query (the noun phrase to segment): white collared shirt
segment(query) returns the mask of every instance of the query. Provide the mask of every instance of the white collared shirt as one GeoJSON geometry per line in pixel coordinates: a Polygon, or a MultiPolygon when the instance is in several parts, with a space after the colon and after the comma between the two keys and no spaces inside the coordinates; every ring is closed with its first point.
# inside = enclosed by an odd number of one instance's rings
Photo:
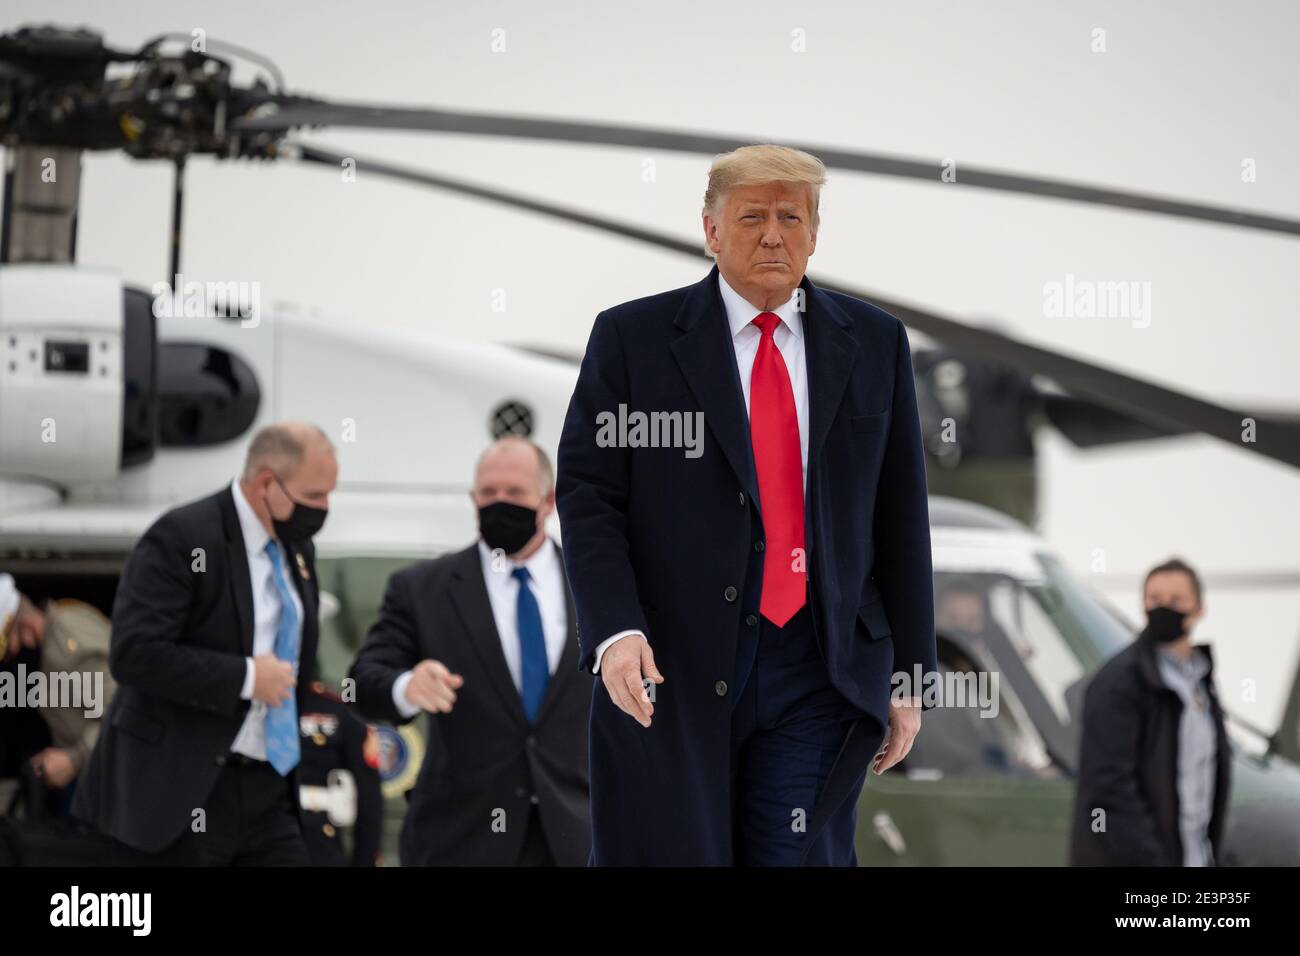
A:
{"type": "MultiPolygon", "coordinates": [[[[271,538],[244,495],[238,477],[230,484],[247,556],[253,605],[253,656],[273,653],[281,611],[281,600],[274,581],[272,560],[264,549],[271,538]]],[[[231,746],[231,750],[262,761],[266,759],[266,724],[267,704],[254,700],[231,746]]],[[[275,546],[280,549],[285,581],[296,611],[298,623],[297,643],[300,649],[302,639],[303,605],[290,576],[294,571],[282,545],[278,541],[275,546]]],[[[246,700],[252,700],[255,673],[253,657],[246,660],[246,675],[240,696],[246,700]]],[[[295,677],[298,673],[300,661],[295,658],[295,677]]]]}
{"type": "MultiPolygon", "coordinates": [[[[493,553],[480,538],[477,544],[482,572],[497,632],[509,672],[516,688],[522,693],[522,654],[517,619],[517,611],[520,582],[511,574],[516,567],[525,566],[529,573],[528,584],[537,602],[542,621],[549,674],[555,674],[564,650],[568,630],[564,572],[554,543],[548,536],[540,548],[523,563],[504,555],[494,562],[493,553]]],[[[414,716],[420,709],[406,701],[405,692],[413,671],[408,670],[397,678],[392,687],[393,701],[402,717],[414,716]]]]}
{"type": "Polygon", "coordinates": [[[751,304],[730,286],[719,271],[719,287],[729,323],[746,412],[749,414],[752,370],[762,334],[752,320],[763,311],[774,312],[781,321],[773,333],[774,342],[785,364],[793,392],[799,434],[803,482],[807,489],[807,475],[809,416],[809,401],[803,328],[800,314],[794,309],[800,288],[796,288],[787,302],[770,310],[763,310],[751,304]]]}
{"type": "MultiPolygon", "coordinates": [[[[752,321],[763,311],[772,311],[781,320],[773,332],[774,343],[784,362],[789,376],[794,399],[799,435],[803,484],[806,496],[808,467],[809,425],[809,399],[804,337],[801,317],[794,307],[801,289],[797,286],[786,303],[769,310],[764,310],[752,304],[732,288],[719,270],[718,283],[729,326],[746,413],[749,414],[752,370],[763,332],[752,321]]],[[[592,672],[597,674],[604,651],[618,639],[642,632],[634,630],[626,630],[613,635],[597,646],[592,672]]]]}

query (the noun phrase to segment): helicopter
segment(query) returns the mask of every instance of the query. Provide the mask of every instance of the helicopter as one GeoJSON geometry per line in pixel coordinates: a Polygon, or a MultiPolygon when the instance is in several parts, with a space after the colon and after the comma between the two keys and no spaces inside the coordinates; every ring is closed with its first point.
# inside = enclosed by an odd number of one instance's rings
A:
{"type": "MultiPolygon", "coordinates": [[[[125,555],[158,514],[236,474],[250,433],[277,418],[310,418],[337,435],[341,480],[318,549],[323,602],[320,672],[337,682],[376,615],[385,579],[396,568],[461,547],[476,534],[466,495],[473,460],[490,438],[521,433],[554,450],[577,371],[571,357],[531,349],[418,338],[277,311],[264,312],[179,282],[185,164],[194,155],[346,168],[468,195],[703,259],[697,245],[541,200],[288,140],[290,130],[324,125],[497,135],[716,153],[753,140],[609,125],[338,103],[286,93],[278,78],[237,87],[229,61],[190,46],[168,55],[166,34],[135,51],[110,50],[93,32],[43,27],[0,36],[0,139],[6,147],[3,230],[0,234],[0,563],[30,596],[80,597],[108,612],[125,555]],[[75,262],[81,153],[107,149],[172,163],[175,177],[169,282],[150,290],[126,287],[112,272],[75,262]]],[[[936,584],[946,575],[976,576],[991,598],[1010,588],[1022,613],[1078,601],[1073,690],[1133,631],[1047,558],[1044,546],[1009,519],[938,493],[982,500],[1022,519],[1033,511],[1032,460],[1021,441],[944,440],[959,407],[986,409],[991,390],[1012,386],[1016,429],[1042,416],[1085,445],[1200,432],[1273,460],[1300,467],[1300,427],[1283,416],[1253,416],[843,284],[818,280],[816,284],[874,302],[941,347],[915,350],[922,427],[930,460],[936,584]],[[1022,472],[1014,493],[980,475],[981,463],[1003,461],[1022,472]],[[1241,443],[1242,419],[1257,419],[1256,441],[1241,443]]],[[[859,858],[884,862],[961,862],[988,823],[940,813],[971,781],[922,751],[898,778],[869,785],[861,796],[859,858]],[[921,825],[903,811],[914,791],[929,816],[921,825]]],[[[1024,740],[1003,749],[1016,769],[1000,798],[989,785],[991,818],[1012,829],[1023,816],[1015,801],[1054,806],[1070,794],[1072,723],[1045,677],[1007,665],[1035,650],[1004,620],[1002,657],[987,647],[953,647],[981,665],[1030,675],[1011,688],[1024,740]]],[[[1285,821],[1300,819],[1296,682],[1282,724],[1244,774],[1232,811],[1248,825],[1232,859],[1253,864],[1294,846],[1285,821]]],[[[963,184],[1124,208],[1295,235],[1300,224],[1282,218],[968,168],[963,184]]],[[[935,179],[935,164],[793,143],[816,154],[831,167],[878,175],[935,179]]],[[[390,832],[401,819],[400,789],[421,742],[410,735],[390,741],[390,832]]],[[[1000,853],[991,845],[978,851],[988,863],[1000,853]]],[[[1025,861],[1003,848],[1004,862],[1025,861]]]]}
{"type": "MultiPolygon", "coordinates": [[[[924,730],[895,772],[869,777],[858,799],[857,855],[861,866],[1060,866],[1067,858],[1079,752],[1083,693],[1093,672],[1132,640],[1136,628],[1102,598],[1081,584],[1039,537],[1003,513],[969,502],[933,496],[930,503],[938,665],[945,675],[999,675],[998,706],[939,707],[925,714],[924,730]],[[973,597],[980,621],[960,621],[944,611],[948,600],[973,597]]],[[[1233,746],[1232,783],[1221,863],[1227,866],[1293,866],[1300,862],[1300,762],[1296,761],[1300,739],[1300,669],[1290,688],[1288,713],[1272,736],[1227,712],[1233,746]]]]}
{"type": "MultiPolygon", "coordinates": [[[[0,236],[0,267],[10,262],[75,262],[81,155],[88,150],[118,150],[135,159],[169,161],[174,170],[169,281],[180,278],[185,170],[190,157],[289,162],[381,177],[482,200],[703,259],[707,253],[695,244],[533,197],[287,139],[292,130],[321,126],[489,136],[706,154],[725,151],[756,140],[633,126],[340,102],[289,93],[275,64],[247,49],[208,38],[204,31],[156,36],[136,50],[112,50],[93,30],[28,26],[0,37],[0,140],[6,148],[4,221],[0,236]],[[251,61],[263,71],[254,83],[242,87],[233,82],[233,58],[251,61]],[[208,48],[229,50],[231,59],[208,53],[208,48]]],[[[1037,485],[1032,432],[1047,425],[1081,448],[1199,433],[1292,465],[1300,464],[1300,419],[1290,411],[1232,409],[1090,363],[1084,362],[872,292],[812,276],[818,285],[873,302],[898,317],[920,341],[912,349],[931,491],[982,501],[1033,525],[1037,516],[1037,485]],[[1251,437],[1243,441],[1243,422],[1249,421],[1251,437]]],[[[817,155],[832,169],[1085,203],[1291,236],[1300,234],[1300,222],[1283,217],[967,166],[958,175],[939,162],[790,142],[817,155]]]]}

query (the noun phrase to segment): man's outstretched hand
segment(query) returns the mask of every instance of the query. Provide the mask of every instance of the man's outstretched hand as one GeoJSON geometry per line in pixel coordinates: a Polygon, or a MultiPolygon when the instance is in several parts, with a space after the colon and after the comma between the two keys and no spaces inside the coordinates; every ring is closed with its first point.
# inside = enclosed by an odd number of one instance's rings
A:
{"type": "Polygon", "coordinates": [[[432,659],[424,659],[412,669],[412,676],[405,689],[405,698],[409,704],[431,713],[451,713],[457,697],[456,691],[463,686],[464,680],[462,675],[451,672],[442,662],[432,659]]]}
{"type": "Polygon", "coordinates": [[[880,752],[873,759],[872,768],[878,776],[905,758],[910,751],[921,726],[922,705],[919,698],[894,700],[891,696],[889,712],[889,726],[885,733],[880,752]]]}
{"type": "Polygon", "coordinates": [[[664,678],[655,665],[652,650],[643,635],[633,634],[615,641],[602,653],[599,670],[605,687],[612,701],[644,727],[649,728],[654,708],[643,683],[646,678],[657,684],[663,683],[664,678]]]}

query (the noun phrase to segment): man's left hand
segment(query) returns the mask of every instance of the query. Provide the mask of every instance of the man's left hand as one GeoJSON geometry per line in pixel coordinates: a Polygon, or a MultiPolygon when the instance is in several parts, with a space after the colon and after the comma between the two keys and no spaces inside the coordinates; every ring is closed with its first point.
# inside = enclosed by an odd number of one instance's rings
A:
{"type": "Polygon", "coordinates": [[[885,734],[880,751],[873,759],[872,768],[878,776],[905,758],[910,751],[921,726],[922,705],[919,698],[903,699],[890,699],[889,726],[885,734]]]}
{"type": "Polygon", "coordinates": [[[71,758],[64,749],[56,747],[48,747],[34,756],[31,761],[35,773],[44,780],[47,786],[54,788],[63,788],[70,784],[76,775],[71,758]]]}

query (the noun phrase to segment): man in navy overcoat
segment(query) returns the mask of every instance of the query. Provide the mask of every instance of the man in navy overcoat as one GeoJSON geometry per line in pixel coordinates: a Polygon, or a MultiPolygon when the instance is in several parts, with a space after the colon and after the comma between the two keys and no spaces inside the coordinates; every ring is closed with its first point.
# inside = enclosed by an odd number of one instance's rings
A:
{"type": "Polygon", "coordinates": [[[694,285],[623,303],[596,316],[559,446],[557,496],[566,568],[575,602],[582,668],[596,670],[589,739],[594,865],[855,865],[856,800],[870,767],[881,773],[905,757],[921,724],[922,692],[912,678],[936,672],[926,478],[908,340],[901,321],[866,302],[815,287],[803,274],[815,246],[824,165],[803,151],[768,145],[744,147],[713,161],[702,214],[706,243],[718,264],[694,285]]]}

